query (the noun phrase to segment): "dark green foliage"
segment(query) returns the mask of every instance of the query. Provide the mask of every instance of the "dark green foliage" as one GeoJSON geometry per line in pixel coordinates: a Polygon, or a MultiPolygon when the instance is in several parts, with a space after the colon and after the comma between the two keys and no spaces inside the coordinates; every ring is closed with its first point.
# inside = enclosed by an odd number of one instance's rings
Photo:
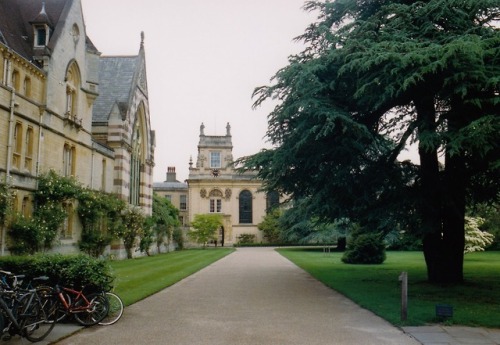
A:
{"type": "Polygon", "coordinates": [[[279,225],[279,219],[282,213],[279,208],[273,208],[267,213],[262,222],[258,224],[258,229],[263,232],[263,236],[266,241],[270,243],[279,243],[281,238],[281,229],[279,225]]]}
{"type": "Polygon", "coordinates": [[[12,198],[10,189],[7,184],[3,183],[0,183],[0,225],[1,227],[4,223],[6,219],[11,206],[11,200],[12,198]]]}
{"type": "Polygon", "coordinates": [[[60,284],[64,286],[73,286],[77,288],[84,286],[98,288],[111,289],[114,278],[111,273],[111,269],[109,265],[106,261],[92,258],[86,255],[43,255],[39,255],[24,257],[0,257],[0,266],[3,270],[10,271],[16,274],[25,274],[29,279],[39,276],[44,275],[49,277],[49,284],[60,284]]]}
{"type": "Polygon", "coordinates": [[[387,246],[387,250],[399,250],[422,251],[422,241],[420,237],[415,235],[415,234],[404,231],[398,229],[394,229],[396,230],[392,231],[385,236],[384,240],[387,246]]]}
{"type": "Polygon", "coordinates": [[[373,233],[359,233],[352,237],[348,244],[347,249],[342,257],[342,261],[345,263],[354,264],[380,264],[384,262],[386,258],[385,245],[379,234],[373,233]]]}
{"type": "Polygon", "coordinates": [[[57,236],[59,229],[67,216],[67,212],[63,203],[77,197],[81,189],[79,183],[73,178],[60,176],[52,170],[38,177],[38,189],[33,193],[35,204],[34,212],[32,218],[26,218],[20,215],[15,216],[8,232],[11,240],[8,248],[14,253],[21,254],[27,253],[32,254],[38,251],[51,248],[57,236]]]}
{"type": "Polygon", "coordinates": [[[161,197],[154,192],[153,199],[153,207],[152,216],[153,230],[158,253],[160,252],[161,245],[165,243],[168,247],[174,229],[180,226],[179,215],[179,210],[167,199],[161,197]]]}
{"type": "Polygon", "coordinates": [[[184,237],[182,231],[183,230],[179,228],[175,228],[173,231],[172,235],[173,241],[177,244],[176,249],[179,250],[183,250],[184,248],[184,237]]]}
{"type": "Polygon", "coordinates": [[[154,224],[152,218],[153,217],[146,217],[145,220],[142,233],[140,239],[139,246],[139,250],[149,256],[151,255],[150,250],[151,247],[155,240],[154,235],[154,224]]]}
{"type": "Polygon", "coordinates": [[[296,200],[306,200],[307,219],[318,219],[326,223],[345,218],[377,233],[387,234],[399,228],[421,237],[430,281],[454,283],[462,281],[465,206],[474,202],[496,200],[500,190],[500,120],[499,116],[500,34],[493,21],[499,17],[498,2],[491,0],[368,1],[344,0],[329,2],[310,1],[305,8],[319,11],[318,23],[312,23],[299,39],[308,45],[303,52],[289,58],[289,65],[277,72],[271,85],[255,89],[256,107],[269,98],[279,100],[278,104],[268,116],[269,127],[266,135],[274,147],[238,161],[246,169],[257,169],[268,191],[275,190],[296,200]],[[418,147],[419,164],[396,159],[411,143],[418,147]]]}
{"type": "Polygon", "coordinates": [[[94,257],[98,257],[103,254],[105,249],[117,235],[122,220],[121,213],[125,207],[125,203],[117,196],[89,189],[82,189],[78,196],[78,205],[77,212],[82,224],[82,233],[80,241],[78,243],[80,250],[94,257]]]}

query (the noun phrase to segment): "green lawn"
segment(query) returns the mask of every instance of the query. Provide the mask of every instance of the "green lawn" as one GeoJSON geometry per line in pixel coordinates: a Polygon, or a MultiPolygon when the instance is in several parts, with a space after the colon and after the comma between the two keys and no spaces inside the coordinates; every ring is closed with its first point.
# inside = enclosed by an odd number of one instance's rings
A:
{"type": "Polygon", "coordinates": [[[338,291],[362,306],[374,312],[395,325],[419,325],[438,322],[435,315],[435,304],[448,304],[453,306],[453,318],[444,321],[448,324],[456,324],[500,328],[500,252],[487,252],[467,254],[464,264],[465,283],[458,286],[435,286],[426,282],[426,270],[423,254],[419,252],[388,252],[386,261],[381,265],[349,265],[341,262],[342,253],[323,254],[322,249],[296,249],[280,249],[279,252],[328,286],[338,291]],[[408,321],[403,323],[400,319],[401,287],[398,277],[402,271],[408,272],[408,321]]]}
{"type": "Polygon", "coordinates": [[[111,267],[116,278],[114,291],[123,299],[125,305],[129,305],[153,294],[175,283],[231,253],[235,249],[225,248],[209,248],[204,250],[200,249],[195,249],[178,251],[152,256],[111,262],[111,267]]]}

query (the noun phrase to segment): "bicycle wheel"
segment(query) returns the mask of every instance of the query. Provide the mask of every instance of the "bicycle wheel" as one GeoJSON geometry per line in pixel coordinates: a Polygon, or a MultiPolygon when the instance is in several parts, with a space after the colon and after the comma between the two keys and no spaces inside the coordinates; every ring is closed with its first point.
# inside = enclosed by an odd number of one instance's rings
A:
{"type": "Polygon", "coordinates": [[[110,292],[106,292],[106,297],[108,301],[109,306],[109,310],[107,315],[98,325],[111,325],[117,322],[121,317],[123,313],[124,307],[123,302],[119,296],[114,293],[110,292]]]}
{"type": "MultiPolygon", "coordinates": [[[[32,342],[37,342],[42,340],[51,332],[55,325],[56,309],[56,304],[49,302],[49,299],[43,300],[35,297],[32,301],[30,305],[26,308],[21,316],[21,321],[20,323],[22,336],[23,336],[32,342]]],[[[29,299],[30,295],[26,295],[25,298],[29,299]]]]}
{"type": "Polygon", "coordinates": [[[108,313],[109,305],[107,299],[103,293],[96,293],[86,296],[90,304],[87,307],[84,299],[79,300],[75,303],[75,307],[85,307],[85,310],[74,313],[76,321],[82,325],[87,326],[91,326],[96,324],[100,322],[105,318],[108,313]]]}

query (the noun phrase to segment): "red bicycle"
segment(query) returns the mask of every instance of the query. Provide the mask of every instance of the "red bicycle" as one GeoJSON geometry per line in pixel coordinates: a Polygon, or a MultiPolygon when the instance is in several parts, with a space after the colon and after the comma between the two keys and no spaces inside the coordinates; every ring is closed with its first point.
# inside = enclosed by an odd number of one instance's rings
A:
{"type": "Polygon", "coordinates": [[[57,285],[54,288],[55,295],[59,304],[58,311],[57,321],[60,321],[69,315],[73,315],[78,323],[84,326],[91,326],[99,323],[108,315],[109,307],[108,299],[106,297],[104,293],[95,293],[85,294],[83,286],[81,290],[77,290],[70,288],[57,285]]]}

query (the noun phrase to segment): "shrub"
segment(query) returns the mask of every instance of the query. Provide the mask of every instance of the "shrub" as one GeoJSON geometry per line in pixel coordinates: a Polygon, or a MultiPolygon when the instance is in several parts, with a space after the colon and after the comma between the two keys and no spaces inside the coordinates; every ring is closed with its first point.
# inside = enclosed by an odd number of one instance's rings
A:
{"type": "Polygon", "coordinates": [[[487,247],[493,243],[495,236],[492,234],[481,230],[480,227],[485,223],[485,219],[480,217],[473,217],[465,216],[465,244],[464,253],[470,253],[480,251],[484,251],[486,247],[487,247]]]}
{"type": "Polygon", "coordinates": [[[217,240],[217,231],[222,225],[222,216],[219,214],[196,214],[194,219],[191,223],[192,229],[188,234],[192,240],[198,243],[203,245],[203,248],[205,248],[208,242],[217,240]]]}
{"type": "Polygon", "coordinates": [[[240,244],[253,244],[255,241],[255,237],[257,237],[253,234],[241,234],[238,238],[240,244]]]}
{"type": "Polygon", "coordinates": [[[173,231],[172,238],[173,236],[173,240],[177,245],[176,249],[179,250],[183,250],[184,248],[184,239],[183,235],[182,230],[181,228],[175,228],[173,231]]]}
{"type": "Polygon", "coordinates": [[[380,235],[376,233],[363,233],[354,235],[348,247],[342,258],[343,263],[358,264],[380,264],[384,262],[386,258],[385,247],[380,235]]]}
{"type": "Polygon", "coordinates": [[[28,279],[38,276],[44,275],[49,277],[49,285],[59,284],[65,286],[73,286],[77,288],[84,286],[98,287],[105,289],[111,289],[114,279],[111,273],[111,268],[106,261],[93,258],[83,254],[77,255],[66,256],[59,254],[53,254],[49,255],[43,254],[33,256],[5,257],[0,257],[0,267],[6,271],[10,271],[16,274],[25,274],[28,279]]]}

